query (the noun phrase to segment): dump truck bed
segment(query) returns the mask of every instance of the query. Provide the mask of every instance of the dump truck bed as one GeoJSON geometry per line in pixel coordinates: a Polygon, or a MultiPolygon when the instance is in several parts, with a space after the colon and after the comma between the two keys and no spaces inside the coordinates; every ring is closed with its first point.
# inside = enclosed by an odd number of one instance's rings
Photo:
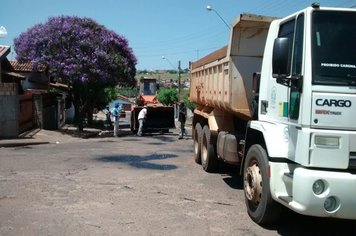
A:
{"type": "Polygon", "coordinates": [[[248,14],[243,14],[236,19],[231,32],[230,39],[230,43],[226,46],[196,61],[191,64],[191,75],[190,100],[198,105],[198,109],[205,107],[217,108],[231,112],[240,118],[248,120],[252,117],[251,103],[253,98],[252,89],[252,83],[253,73],[261,71],[262,60],[265,43],[270,23],[277,18],[248,14]]]}

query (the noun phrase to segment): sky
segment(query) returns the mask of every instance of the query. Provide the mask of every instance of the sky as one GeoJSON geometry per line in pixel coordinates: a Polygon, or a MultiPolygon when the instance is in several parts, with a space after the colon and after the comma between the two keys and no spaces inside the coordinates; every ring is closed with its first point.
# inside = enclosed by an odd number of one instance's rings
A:
{"type": "MultiPolygon", "coordinates": [[[[304,0],[168,0],[33,0],[0,0],[0,25],[6,28],[7,33],[6,37],[0,37],[0,45],[6,45],[11,46],[11,52],[8,58],[15,59],[15,53],[13,41],[19,35],[38,23],[46,23],[49,17],[65,15],[70,16],[88,17],[93,19],[98,23],[126,38],[138,61],[136,68],[140,70],[167,70],[177,69],[180,60],[182,69],[189,68],[189,61],[194,61],[228,44],[230,31],[224,21],[230,24],[240,13],[250,13],[269,16],[283,17],[311,5],[315,1],[304,0]],[[209,11],[205,8],[209,5],[215,11],[209,11]]],[[[351,7],[356,8],[356,0],[319,0],[320,6],[337,7],[351,7]]]]}

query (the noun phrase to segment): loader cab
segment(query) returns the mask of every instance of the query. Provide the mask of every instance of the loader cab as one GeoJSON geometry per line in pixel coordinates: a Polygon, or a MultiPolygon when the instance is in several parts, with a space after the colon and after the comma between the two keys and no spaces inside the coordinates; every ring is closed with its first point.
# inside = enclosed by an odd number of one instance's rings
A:
{"type": "Polygon", "coordinates": [[[141,78],[139,81],[139,94],[142,95],[156,95],[159,88],[159,84],[158,86],[157,81],[155,78],[141,78]]]}

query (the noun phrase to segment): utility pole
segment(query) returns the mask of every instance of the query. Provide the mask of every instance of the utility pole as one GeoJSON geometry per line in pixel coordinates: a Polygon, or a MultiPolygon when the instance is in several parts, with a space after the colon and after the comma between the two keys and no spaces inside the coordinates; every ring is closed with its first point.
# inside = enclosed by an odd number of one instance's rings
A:
{"type": "Polygon", "coordinates": [[[181,62],[179,59],[178,64],[178,98],[180,102],[181,99],[181,62]]]}
{"type": "MultiPolygon", "coordinates": [[[[178,98],[180,102],[181,99],[181,62],[179,59],[178,64],[178,98]]],[[[168,60],[167,61],[174,69],[175,67],[170,61],[167,57],[163,56],[162,55],[162,59],[168,60]]]]}

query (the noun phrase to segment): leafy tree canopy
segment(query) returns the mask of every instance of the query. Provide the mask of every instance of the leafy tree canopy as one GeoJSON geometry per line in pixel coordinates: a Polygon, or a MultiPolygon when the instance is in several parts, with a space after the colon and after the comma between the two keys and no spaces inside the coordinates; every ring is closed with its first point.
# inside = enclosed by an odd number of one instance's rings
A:
{"type": "Polygon", "coordinates": [[[164,88],[165,89],[160,89],[160,90],[157,96],[158,101],[165,105],[172,105],[177,102],[178,102],[178,94],[177,89],[171,88],[168,89],[164,88]]]}
{"type": "Polygon", "coordinates": [[[76,112],[76,118],[80,123],[83,114],[89,112],[95,106],[96,98],[106,87],[114,87],[117,85],[134,87],[136,70],[135,66],[137,62],[132,50],[128,45],[128,41],[123,37],[97,23],[93,19],[67,16],[51,17],[45,24],[38,24],[29,29],[17,37],[14,42],[18,61],[32,61],[35,65],[44,64],[49,66],[49,76],[54,79],[69,85],[71,94],[76,112]]]}
{"type": "Polygon", "coordinates": [[[183,100],[187,108],[188,108],[192,111],[194,111],[194,110],[196,107],[196,105],[189,100],[189,90],[185,90],[184,93],[183,100]]]}
{"type": "Polygon", "coordinates": [[[128,41],[123,37],[107,29],[103,26],[98,24],[92,19],[67,16],[51,17],[46,24],[38,24],[29,29],[14,40],[15,48],[18,61],[31,61],[37,64],[41,63],[49,66],[49,70],[50,76],[68,84],[83,83],[89,83],[93,82],[114,85],[120,84],[125,85],[134,85],[135,82],[134,77],[136,73],[135,66],[137,62],[132,50],[128,45],[128,41]]]}

